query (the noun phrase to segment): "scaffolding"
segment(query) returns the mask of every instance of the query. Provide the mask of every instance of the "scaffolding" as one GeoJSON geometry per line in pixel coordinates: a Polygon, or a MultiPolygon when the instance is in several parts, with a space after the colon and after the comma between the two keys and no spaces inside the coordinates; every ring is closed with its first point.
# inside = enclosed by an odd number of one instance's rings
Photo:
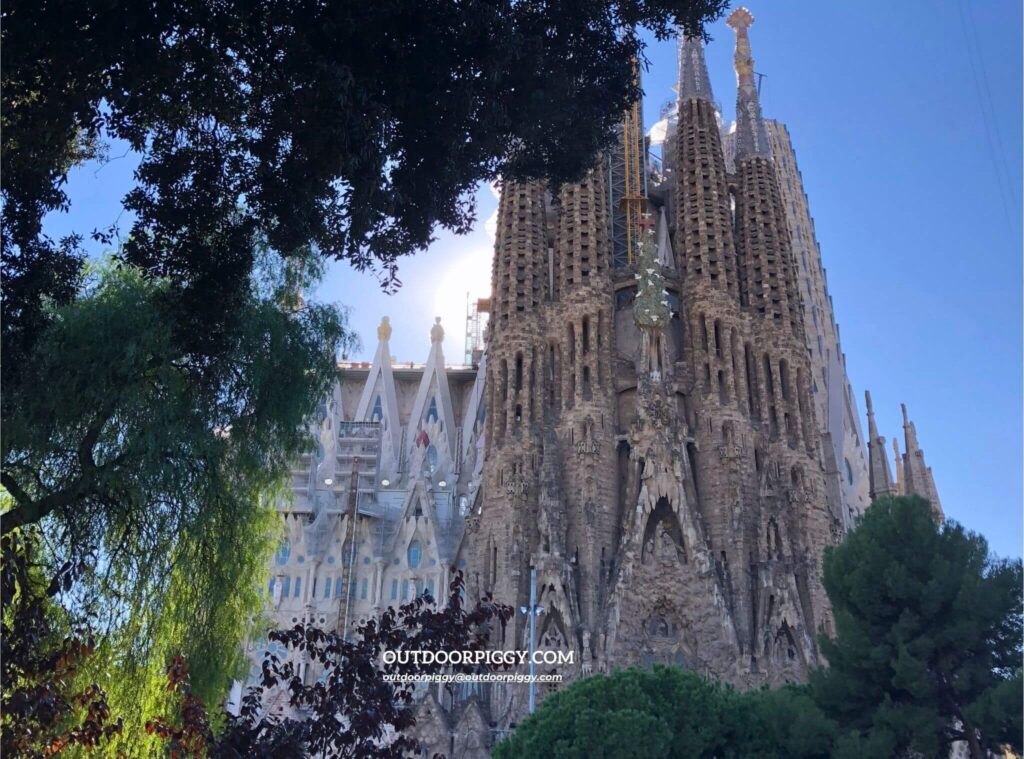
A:
{"type": "Polygon", "coordinates": [[[465,347],[465,365],[478,365],[482,357],[484,349],[484,336],[491,303],[490,298],[480,298],[473,300],[467,292],[467,305],[465,347]]]}

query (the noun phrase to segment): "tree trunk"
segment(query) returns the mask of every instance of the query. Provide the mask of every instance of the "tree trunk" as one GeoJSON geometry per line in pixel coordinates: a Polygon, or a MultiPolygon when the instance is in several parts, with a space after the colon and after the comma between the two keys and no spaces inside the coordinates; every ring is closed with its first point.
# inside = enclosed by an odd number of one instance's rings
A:
{"type": "Polygon", "coordinates": [[[977,732],[971,725],[964,724],[964,732],[967,738],[968,745],[971,759],[985,759],[986,753],[981,747],[977,732]]]}

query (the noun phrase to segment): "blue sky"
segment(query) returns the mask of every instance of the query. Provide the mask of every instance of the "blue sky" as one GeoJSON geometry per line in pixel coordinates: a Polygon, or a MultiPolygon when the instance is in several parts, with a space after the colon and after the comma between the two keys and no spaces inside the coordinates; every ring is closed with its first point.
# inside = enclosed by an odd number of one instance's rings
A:
{"type": "MultiPolygon", "coordinates": [[[[748,5],[756,19],[750,33],[756,70],[763,74],[763,113],[789,126],[815,223],[851,379],[863,413],[863,390],[871,389],[882,435],[901,434],[899,402],[907,402],[948,516],[984,534],[1000,556],[1020,556],[1022,532],[1021,357],[1021,4],[1012,0],[956,0],[846,3],[779,1],[748,5]]],[[[434,315],[446,326],[445,354],[449,363],[462,362],[466,297],[488,294],[493,239],[485,228],[497,205],[491,189],[482,186],[477,194],[479,223],[472,234],[459,238],[441,232],[429,250],[402,263],[399,273],[405,287],[394,297],[381,293],[373,277],[333,263],[317,296],[352,307],[352,327],[363,337],[363,349],[354,359],[369,360],[375,348],[375,327],[384,313],[393,323],[392,351],[399,360],[421,362],[426,358],[434,315]]],[[[51,234],[103,226],[118,218],[120,199],[129,186],[135,161],[129,155],[102,166],[82,166],[69,179],[72,213],[48,219],[51,234]]],[[[649,46],[650,69],[644,76],[646,124],[654,124],[661,106],[672,99],[676,73],[674,40],[649,46]]],[[[728,122],[734,112],[735,78],[732,68],[733,33],[719,21],[706,54],[714,91],[728,122]]]]}

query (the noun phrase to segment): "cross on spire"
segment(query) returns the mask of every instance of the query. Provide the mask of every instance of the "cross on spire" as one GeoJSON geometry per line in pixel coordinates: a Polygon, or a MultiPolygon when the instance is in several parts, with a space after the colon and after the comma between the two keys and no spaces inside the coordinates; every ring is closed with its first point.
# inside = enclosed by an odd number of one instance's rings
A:
{"type": "Polygon", "coordinates": [[[737,121],[736,154],[737,159],[753,156],[769,157],[771,153],[766,131],[762,120],[761,111],[755,80],[748,31],[755,19],[745,7],[739,7],[728,17],[727,24],[736,32],[736,42],[734,62],[738,82],[736,115],[737,121]]]}

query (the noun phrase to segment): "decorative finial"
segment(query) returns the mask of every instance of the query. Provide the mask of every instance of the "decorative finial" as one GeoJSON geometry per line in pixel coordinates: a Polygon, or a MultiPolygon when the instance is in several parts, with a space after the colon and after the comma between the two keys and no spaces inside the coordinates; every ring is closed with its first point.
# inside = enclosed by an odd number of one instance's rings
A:
{"type": "Polygon", "coordinates": [[[745,7],[739,7],[728,17],[727,24],[736,32],[736,44],[734,56],[734,65],[738,79],[737,102],[737,120],[736,159],[751,156],[770,156],[770,147],[762,119],[758,95],[754,80],[754,62],[752,58],[748,30],[755,19],[745,7]]]}
{"type": "Polygon", "coordinates": [[[726,23],[738,33],[745,34],[746,30],[754,23],[754,17],[747,8],[741,6],[735,10],[728,18],[726,23]]]}
{"type": "Polygon", "coordinates": [[[445,334],[443,327],[441,325],[441,317],[437,317],[435,317],[435,323],[432,327],[430,332],[431,342],[436,343],[443,342],[445,334]]]}
{"type": "Polygon", "coordinates": [[[377,336],[379,341],[383,342],[389,340],[392,332],[392,328],[390,324],[389,316],[383,316],[377,330],[377,336]]]}

